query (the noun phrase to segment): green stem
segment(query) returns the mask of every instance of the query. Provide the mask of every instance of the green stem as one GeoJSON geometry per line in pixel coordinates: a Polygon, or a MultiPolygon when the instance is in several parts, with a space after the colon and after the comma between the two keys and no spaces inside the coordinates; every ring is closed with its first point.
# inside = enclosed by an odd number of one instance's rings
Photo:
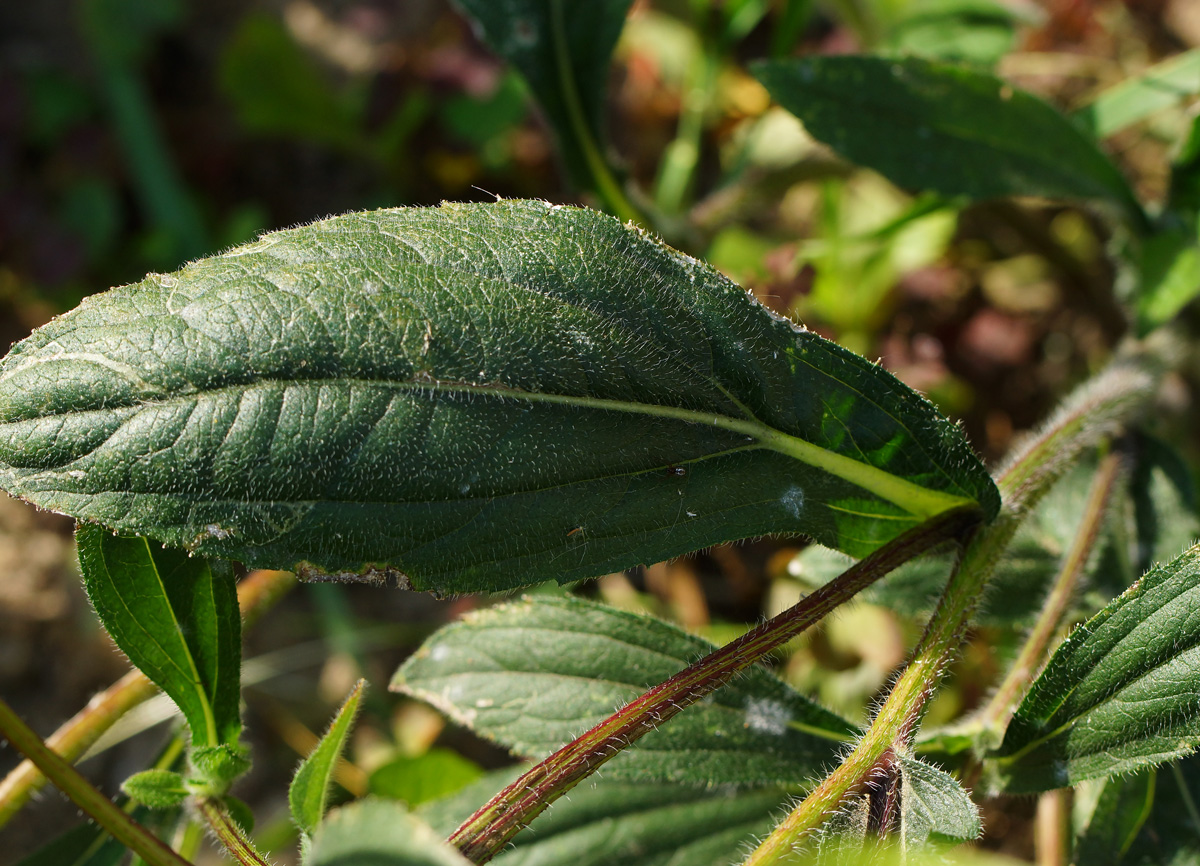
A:
{"type": "Polygon", "coordinates": [[[202,797],[196,803],[196,809],[205,820],[211,830],[227,851],[241,866],[272,866],[271,862],[255,849],[239,826],[234,822],[227,808],[220,800],[210,797],[202,797]]]}
{"type": "Polygon", "coordinates": [[[996,738],[1000,735],[1014,712],[1018,697],[1024,692],[1042,663],[1067,611],[1076,588],[1094,549],[1121,473],[1122,461],[1117,454],[1109,454],[1102,460],[1091,486],[1082,518],[1069,550],[1063,560],[1051,590],[1035,624],[1001,686],[997,690],[979,717],[979,725],[996,738]]]}
{"type": "Polygon", "coordinates": [[[661,212],[676,216],[683,210],[692,178],[699,160],[705,116],[709,109],[717,75],[718,59],[707,44],[701,50],[688,74],[675,138],[666,148],[660,168],[655,194],[655,204],[661,212]]]}
{"type": "Polygon", "coordinates": [[[7,703],[0,699],[0,735],[37,766],[40,771],[81,809],[120,842],[132,850],[150,866],[192,866],[182,858],[105,796],[67,762],[48,748],[41,740],[16,714],[7,703]]]}
{"type": "Polygon", "coordinates": [[[1031,439],[1004,471],[998,483],[1004,503],[998,518],[975,535],[959,562],[906,670],[900,675],[870,727],[851,754],[798,805],[742,865],[766,866],[784,861],[820,827],[830,815],[866,787],[872,772],[892,749],[906,747],[946,663],[960,645],[967,626],[988,581],[1026,513],[1084,450],[1095,447],[1135,414],[1153,394],[1161,365],[1158,359],[1140,350],[1113,364],[1074,392],[1041,432],[1031,439]]]}
{"type": "MultiPolygon", "coordinates": [[[[128,673],[106,691],[93,698],[86,707],[65,723],[47,739],[45,745],[69,763],[79,760],[97,740],[132,709],[158,694],[158,688],[140,671],[135,670],[128,673]]],[[[238,584],[238,597],[244,625],[248,627],[256,621],[296,584],[295,576],[287,572],[258,570],[250,573],[238,584]]],[[[32,761],[26,760],[13,769],[0,784],[0,828],[9,822],[46,782],[47,778],[32,761]]]]}
{"type": "Polygon", "coordinates": [[[481,808],[449,838],[473,863],[486,863],[518,832],[559,797],[633,742],[735,677],[900,564],[948,540],[960,538],[978,524],[979,511],[973,506],[946,512],[899,536],[783,613],[715,651],[649,691],[521,776],[481,808]]]}
{"type": "Polygon", "coordinates": [[[646,224],[645,218],[628,198],[612,173],[595,140],[579,99],[578,89],[568,52],[562,5],[562,0],[552,0],[550,6],[553,32],[552,37],[556,64],[572,131],[592,176],[596,191],[620,219],[641,224],[646,224]]]}

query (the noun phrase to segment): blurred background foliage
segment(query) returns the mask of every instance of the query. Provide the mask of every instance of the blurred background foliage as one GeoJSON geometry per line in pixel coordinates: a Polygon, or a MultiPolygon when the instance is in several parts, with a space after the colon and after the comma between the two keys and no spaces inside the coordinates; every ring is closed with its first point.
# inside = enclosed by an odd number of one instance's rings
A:
{"type": "MultiPolygon", "coordinates": [[[[1051,101],[1102,137],[1144,200],[1160,203],[1168,194],[1168,165],[1194,119],[1200,77],[1200,3],[1173,0],[636,0],[616,49],[604,111],[611,165],[657,233],[729,274],[769,306],[882,363],[963,423],[983,456],[993,462],[1075,382],[1101,362],[1129,325],[1117,301],[1127,280],[1105,251],[1124,242],[1098,212],[1035,201],[984,203],[967,208],[933,196],[911,196],[870,171],[854,169],[812,138],[746,71],[751,59],[817,53],[913,54],[990,69],[1051,101]],[[1159,95],[1149,104],[1144,90],[1097,106],[1096,95],[1165,61],[1159,95]]],[[[86,295],[251,239],[259,232],[351,210],[504,196],[590,202],[570,184],[522,77],[493,56],[448,0],[53,0],[0,3],[0,340],[6,346],[86,295]]],[[[339,781],[348,792],[376,792],[417,804],[457,789],[506,756],[451,729],[431,709],[387,695],[385,685],[398,660],[439,624],[489,599],[436,600],[398,591],[315,585],[292,597],[247,638],[246,702],[256,768],[237,791],[257,812],[259,842],[284,857],[295,841],[283,800],[289,773],[360,673],[374,684],[339,781]]],[[[5,500],[0,507],[0,689],[45,735],[122,672],[124,662],[105,643],[79,590],[66,523],[5,500]]],[[[623,607],[651,611],[722,642],[826,579],[831,565],[796,539],[767,539],[608,577],[578,590],[623,607]]],[[[862,718],[920,632],[923,604],[938,588],[915,578],[898,586],[914,599],[911,618],[868,600],[856,603],[790,646],[778,669],[793,684],[851,718],[862,718]]],[[[980,703],[1013,648],[985,615],[929,719],[948,720],[980,703]]],[[[121,737],[150,729],[83,766],[111,792],[161,740],[162,706],[152,704],[125,724],[121,737]]],[[[75,819],[73,809],[51,792],[22,820],[0,832],[0,850],[15,856],[75,819]]],[[[985,803],[989,845],[1029,859],[1031,801],[985,803]]],[[[1200,281],[1200,256],[1163,255],[1173,265],[1159,279],[1200,281]]],[[[1175,424],[1194,427],[1188,382],[1178,381],[1175,424]]]]}

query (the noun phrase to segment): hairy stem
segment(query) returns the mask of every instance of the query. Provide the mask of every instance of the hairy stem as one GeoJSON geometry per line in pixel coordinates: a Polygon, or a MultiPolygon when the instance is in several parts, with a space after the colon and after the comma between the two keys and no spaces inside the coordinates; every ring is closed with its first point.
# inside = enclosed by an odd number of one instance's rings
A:
{"type": "Polygon", "coordinates": [[[243,866],[272,866],[271,862],[256,850],[239,826],[234,822],[224,803],[214,797],[202,797],[195,804],[196,809],[206,822],[213,833],[233,859],[243,866]]]}
{"type": "Polygon", "coordinates": [[[1045,657],[1056,632],[1060,627],[1076,588],[1094,549],[1121,473],[1121,458],[1116,454],[1109,454],[1102,460],[1091,486],[1081,521],[1072,543],[1063,560],[1050,592],[1036,622],[1002,684],[979,716],[981,727],[998,737],[1013,714],[1018,699],[1032,681],[1045,657]]]}
{"type": "Polygon", "coordinates": [[[520,830],[558,798],[624,748],[730,680],[900,564],[948,540],[960,538],[979,523],[978,508],[970,507],[948,511],[901,535],[783,613],[714,652],[649,691],[521,776],[481,808],[449,838],[469,860],[485,864],[520,830]]]}
{"type": "Polygon", "coordinates": [[[0,699],[0,735],[37,766],[41,773],[73,801],[79,808],[120,842],[132,850],[150,866],[190,866],[187,861],[178,855],[97,789],[65,760],[48,748],[42,741],[16,714],[7,703],[0,699]]]}
{"type": "Polygon", "coordinates": [[[1140,410],[1154,392],[1162,361],[1139,348],[1078,388],[1042,430],[1022,448],[997,480],[1004,504],[998,518],[978,532],[964,552],[905,671],[899,677],[870,727],[851,754],[802,801],[744,862],[743,866],[766,866],[784,861],[851,797],[864,790],[871,773],[892,749],[906,747],[945,665],[959,647],[982,592],[1026,513],[1083,451],[1097,446],[1140,410]]]}
{"type": "MultiPolygon", "coordinates": [[[[129,711],[157,694],[159,689],[140,671],[133,670],[90,701],[86,707],[65,723],[47,739],[45,745],[68,762],[75,763],[107,731],[129,711]]],[[[238,584],[238,597],[244,625],[248,626],[254,623],[295,585],[296,578],[288,572],[259,570],[251,573],[238,584]]],[[[0,784],[0,827],[4,826],[47,782],[47,778],[32,761],[26,760],[13,769],[0,784]]]]}

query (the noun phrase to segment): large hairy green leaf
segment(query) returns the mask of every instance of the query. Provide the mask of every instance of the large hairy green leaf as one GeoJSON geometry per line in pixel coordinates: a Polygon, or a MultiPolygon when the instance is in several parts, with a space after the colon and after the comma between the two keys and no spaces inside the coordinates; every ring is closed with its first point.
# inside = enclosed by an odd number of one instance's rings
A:
{"type": "MultiPolygon", "coordinates": [[[[477,733],[525,757],[541,759],[715,647],[660,620],[576,599],[528,599],[477,612],[437,632],[398,670],[391,687],[427,701],[477,733]]],[[[757,667],[642,739],[604,766],[606,778],[710,784],[804,783],[835,759],[838,749],[856,733],[855,727],[793,691],[763,668],[757,667]]]]}
{"type": "Polygon", "coordinates": [[[1108,200],[1127,210],[1138,222],[1145,220],[1139,204],[1121,173],[1082,130],[1045,102],[988,74],[914,58],[899,59],[859,56],[815,56],[760,64],[754,72],[781,105],[798,116],[810,133],[853,161],[873,169],[903,187],[977,199],[1026,195],[1056,198],[1108,200]]]}
{"type": "Polygon", "coordinates": [[[92,298],[18,344],[0,366],[0,486],[43,507],[250,565],[379,577],[403,575],[417,588],[456,592],[495,589],[553,578],[566,581],[662,559],[719,542],[768,533],[804,533],[859,556],[945,509],[976,501],[988,518],[998,509],[997,490],[956,427],[884,370],[772,314],[711,269],[599,213],[534,201],[356,213],[264,236],[257,242],[92,298]]]}
{"type": "Polygon", "coordinates": [[[1200,546],[1193,547],[1170,563],[1156,567],[1063,642],[1018,709],[995,756],[989,763],[997,785],[1011,792],[1028,792],[1063,787],[1088,779],[1123,773],[1191,753],[1200,742],[1200,618],[1197,614],[1200,591],[1200,546]]]}

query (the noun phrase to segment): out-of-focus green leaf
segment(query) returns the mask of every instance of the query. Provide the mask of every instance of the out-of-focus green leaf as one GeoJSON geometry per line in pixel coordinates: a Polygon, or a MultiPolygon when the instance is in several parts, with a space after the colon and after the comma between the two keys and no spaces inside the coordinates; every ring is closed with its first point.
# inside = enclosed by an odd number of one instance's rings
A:
{"type": "Polygon", "coordinates": [[[349,694],[334,718],[330,726],[311,753],[306,757],[297,770],[289,787],[288,797],[291,816],[303,834],[312,835],[325,813],[327,795],[337,763],[340,758],[357,712],[365,682],[360,679],[349,694]]]}
{"type": "Polygon", "coordinates": [[[367,799],[354,802],[331,812],[315,831],[310,849],[304,860],[305,866],[470,866],[469,862],[450,846],[424,822],[410,813],[396,801],[367,799]]]}
{"type": "Polygon", "coordinates": [[[753,70],[778,102],[801,118],[809,132],[854,162],[878,171],[902,187],[976,199],[1021,195],[1083,200],[1098,199],[1116,203],[1140,225],[1146,220],[1131,189],[1117,168],[1076,125],[1043,101],[991,75],[914,58],[892,60],[865,56],[815,56],[758,64],[753,70]]]}
{"type": "Polygon", "coordinates": [[[958,428],[882,368],[774,315],[711,269],[599,213],[534,201],[356,213],[265,236],[257,242],[92,298],[18,344],[0,366],[0,486],[38,505],[249,565],[407,581],[416,588],[458,593],[593,576],[746,536],[799,532],[861,556],[934,514],[976,502],[986,520],[998,511],[997,489],[958,428]]]}
{"type": "MultiPolygon", "coordinates": [[[[679,864],[730,866],[743,860],[749,843],[769,832],[789,800],[788,792],[775,788],[751,790],[718,786],[710,788],[597,778],[579,786],[514,839],[511,846],[491,861],[499,866],[596,866],[673,866],[679,864]]],[[[457,796],[430,803],[418,813],[440,834],[449,835],[483,803],[515,778],[515,771],[505,770],[490,774],[457,796]]]]}
{"type": "Polygon", "coordinates": [[[961,840],[973,840],[979,837],[983,829],[978,810],[969,795],[955,779],[946,772],[914,758],[902,757],[899,765],[901,781],[901,841],[906,848],[923,846],[930,838],[961,840]]]}
{"type": "Polygon", "coordinates": [[[241,728],[239,705],[240,692],[241,622],[232,567],[228,562],[189,556],[186,552],[162,547],[144,538],[114,535],[99,526],[81,524],[76,535],[81,569],[89,598],[106,630],[134,664],[178,705],[190,727],[193,746],[211,749],[236,748],[241,728]]]}
{"type": "Polygon", "coordinates": [[[602,157],[598,150],[605,140],[604,125],[605,102],[611,57],[632,0],[593,0],[584,3],[567,0],[457,0],[458,4],[471,19],[482,39],[498,54],[520,71],[539,103],[559,141],[561,155],[572,178],[581,186],[590,187],[593,175],[589,162],[602,157]]]}
{"type": "Polygon", "coordinates": [[[1186,225],[1195,225],[1200,219],[1200,115],[1192,119],[1187,133],[1181,143],[1172,165],[1167,210],[1183,220],[1186,225]]]}
{"type": "Polygon", "coordinates": [[[1067,786],[1083,780],[1127,772],[1192,753],[1200,739],[1200,618],[1196,615],[1200,584],[1200,549],[1197,545],[1168,564],[1156,566],[1115,601],[1071,634],[1059,647],[1018,708],[1001,745],[988,763],[996,786],[1012,792],[1032,792],[1067,786]]]}
{"type": "Polygon", "coordinates": [[[1200,49],[1194,49],[1170,58],[1100,93],[1092,102],[1075,112],[1073,117],[1099,138],[1107,137],[1165,108],[1182,105],[1184,101],[1200,95],[1200,49]]]}
{"type": "Polygon", "coordinates": [[[1153,804],[1155,781],[1158,770],[1151,768],[1127,776],[1116,776],[1083,784],[1076,794],[1076,814],[1080,813],[1080,800],[1093,798],[1092,808],[1074,844],[1074,862],[1091,866],[1118,866],[1148,818],[1153,804]]]}
{"type": "Polygon", "coordinates": [[[435,747],[422,755],[397,757],[374,770],[369,777],[369,790],[374,795],[403,801],[412,807],[453,794],[480,777],[483,771],[478,765],[449,749],[435,747]]]}
{"type": "Polygon", "coordinates": [[[221,57],[219,79],[224,95],[232,102],[241,124],[251,132],[297,138],[338,146],[350,146],[360,131],[360,115],[353,103],[336,93],[327,79],[287,32],[276,17],[261,13],[245,15],[221,57]]]}
{"type": "Polygon", "coordinates": [[[899,19],[888,28],[883,44],[884,48],[901,55],[914,55],[942,61],[964,61],[991,67],[1012,48],[1018,26],[1024,19],[1013,8],[991,0],[913,0],[908,3],[899,19]]]}
{"type": "Polygon", "coordinates": [[[1137,302],[1138,332],[1145,334],[1171,319],[1200,293],[1200,242],[1194,229],[1177,229],[1160,232],[1146,239],[1141,250],[1140,263],[1140,284],[1137,302]]]}
{"type": "MultiPolygon", "coordinates": [[[[391,687],[432,703],[459,723],[525,757],[541,759],[608,716],[615,710],[715,648],[709,643],[655,619],[575,599],[538,598],[476,612],[436,633],[397,672],[391,687]]],[[[606,778],[715,785],[725,784],[803,783],[835,757],[840,746],[854,735],[854,726],[800,696],[762,668],[756,668],[644,738],[605,765],[606,778]]]]}

